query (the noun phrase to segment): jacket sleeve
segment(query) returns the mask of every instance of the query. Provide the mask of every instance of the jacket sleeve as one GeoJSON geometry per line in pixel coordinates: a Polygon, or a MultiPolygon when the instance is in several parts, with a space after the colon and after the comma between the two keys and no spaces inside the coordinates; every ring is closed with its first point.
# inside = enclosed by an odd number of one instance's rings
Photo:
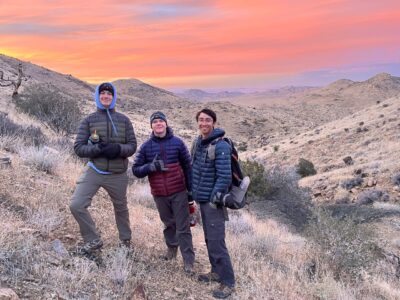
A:
{"type": "Polygon", "coordinates": [[[125,144],[120,144],[121,148],[120,156],[126,158],[131,156],[136,152],[137,146],[136,136],[135,135],[132,123],[131,122],[127,117],[126,119],[126,137],[127,143],[125,144]]]}
{"type": "Polygon", "coordinates": [[[140,148],[135,157],[135,159],[132,167],[132,171],[135,176],[139,178],[143,178],[147,176],[150,172],[150,166],[146,159],[145,151],[146,143],[140,147],[140,148]]]}
{"type": "Polygon", "coordinates": [[[191,157],[187,147],[186,146],[182,140],[180,140],[181,144],[180,146],[179,157],[180,164],[183,170],[185,178],[185,182],[187,190],[190,192],[192,191],[192,174],[191,157]]]}
{"type": "Polygon", "coordinates": [[[101,151],[98,144],[92,145],[87,143],[90,135],[89,123],[87,118],[85,118],[81,123],[78,129],[77,135],[74,144],[74,150],[76,154],[80,157],[85,158],[94,158],[100,155],[101,151]]]}
{"type": "Polygon", "coordinates": [[[221,141],[217,143],[215,150],[215,162],[216,180],[211,196],[210,200],[214,198],[215,193],[219,192],[222,193],[226,193],[230,187],[232,178],[231,163],[231,149],[228,143],[224,141],[221,141]]]}

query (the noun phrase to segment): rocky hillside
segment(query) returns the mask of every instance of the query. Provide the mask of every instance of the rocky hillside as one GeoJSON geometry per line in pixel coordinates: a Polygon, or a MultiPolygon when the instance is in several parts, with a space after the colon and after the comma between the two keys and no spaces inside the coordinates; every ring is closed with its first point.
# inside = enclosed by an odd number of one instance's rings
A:
{"type": "Polygon", "coordinates": [[[304,180],[305,184],[312,187],[317,198],[330,202],[338,198],[337,193],[344,194],[340,187],[346,181],[362,176],[362,183],[354,190],[349,189],[347,196],[349,201],[356,201],[358,194],[362,191],[361,187],[381,190],[388,194],[393,201],[400,200],[400,192],[393,187],[392,178],[400,169],[399,157],[400,149],[399,137],[400,97],[395,97],[375,104],[341,119],[324,124],[296,136],[280,140],[271,145],[252,151],[247,152],[247,156],[261,161],[267,165],[277,163],[295,166],[301,157],[314,163],[318,174],[304,180]]]}

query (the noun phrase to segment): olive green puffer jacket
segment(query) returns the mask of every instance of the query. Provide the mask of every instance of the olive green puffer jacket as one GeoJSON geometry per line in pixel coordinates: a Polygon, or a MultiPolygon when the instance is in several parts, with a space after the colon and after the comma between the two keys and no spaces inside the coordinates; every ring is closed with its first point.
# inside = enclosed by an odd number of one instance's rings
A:
{"type": "Polygon", "coordinates": [[[74,146],[75,153],[80,157],[85,157],[90,159],[90,160],[97,169],[104,172],[117,173],[122,173],[126,171],[128,166],[128,158],[136,152],[137,144],[132,124],[128,117],[112,109],[108,110],[115,126],[117,134],[115,132],[105,109],[98,109],[98,111],[89,115],[80,124],[74,146]],[[101,150],[98,144],[88,144],[88,140],[91,134],[95,132],[99,135],[101,142],[110,143],[119,143],[121,147],[120,155],[116,158],[111,160],[101,156],[101,150]]]}

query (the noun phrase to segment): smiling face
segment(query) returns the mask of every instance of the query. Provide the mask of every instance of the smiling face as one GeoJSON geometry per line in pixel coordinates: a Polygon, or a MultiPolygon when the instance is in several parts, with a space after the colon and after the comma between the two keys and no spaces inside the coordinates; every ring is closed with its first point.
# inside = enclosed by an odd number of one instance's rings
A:
{"type": "Polygon", "coordinates": [[[151,124],[151,127],[155,135],[159,137],[164,137],[166,134],[167,123],[164,120],[160,119],[154,119],[151,124]]]}
{"type": "Polygon", "coordinates": [[[99,96],[100,100],[100,102],[105,108],[109,108],[112,102],[113,98],[113,96],[111,92],[106,90],[102,90],[104,91],[101,91],[99,96]]]}
{"type": "Polygon", "coordinates": [[[199,131],[203,138],[205,138],[213,131],[215,122],[214,121],[212,117],[202,112],[203,113],[200,113],[197,120],[199,131]]]}

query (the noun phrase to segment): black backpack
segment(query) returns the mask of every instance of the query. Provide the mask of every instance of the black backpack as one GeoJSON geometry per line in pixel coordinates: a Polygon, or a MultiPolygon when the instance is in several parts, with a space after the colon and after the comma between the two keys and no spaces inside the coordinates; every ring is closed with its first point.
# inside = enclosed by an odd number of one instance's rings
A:
{"type": "MultiPolygon", "coordinates": [[[[244,177],[241,168],[240,164],[237,150],[233,142],[230,138],[226,137],[222,137],[215,140],[208,145],[207,150],[207,157],[211,160],[215,160],[215,153],[216,145],[219,141],[223,140],[228,143],[231,149],[231,164],[232,182],[226,195],[232,193],[232,189],[236,189],[239,188],[242,181],[244,177]]],[[[246,202],[245,196],[240,202],[236,202],[232,196],[227,199],[232,199],[232,201],[226,201],[225,206],[231,209],[238,209],[243,208],[246,202]]],[[[191,153],[192,157],[194,157],[194,154],[197,147],[197,143],[198,139],[196,138],[192,144],[191,153]]]]}

